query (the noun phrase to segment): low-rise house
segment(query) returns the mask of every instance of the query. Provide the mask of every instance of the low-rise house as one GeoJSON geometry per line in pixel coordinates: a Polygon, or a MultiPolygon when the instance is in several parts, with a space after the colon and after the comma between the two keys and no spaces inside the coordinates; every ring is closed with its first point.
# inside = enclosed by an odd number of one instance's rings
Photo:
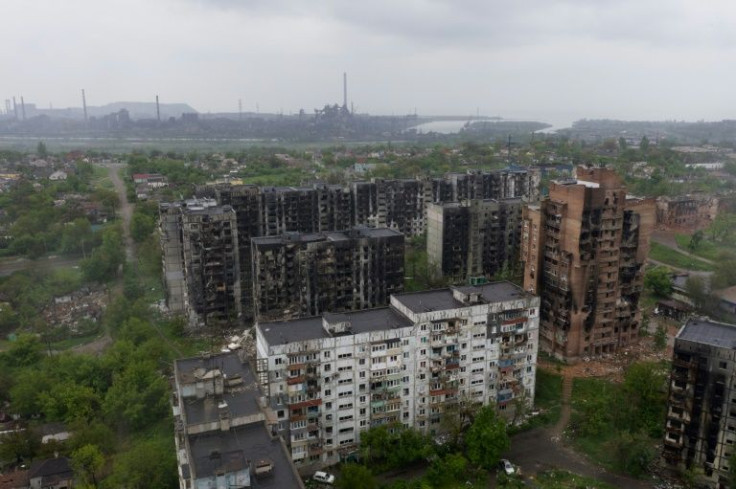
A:
{"type": "Polygon", "coordinates": [[[63,171],[59,170],[54,172],[49,176],[49,180],[54,181],[63,181],[67,179],[67,173],[63,171]]]}
{"type": "Polygon", "coordinates": [[[69,489],[73,487],[74,479],[74,474],[70,464],[70,460],[66,457],[57,457],[38,461],[33,463],[29,472],[29,485],[30,489],[69,489]]]}

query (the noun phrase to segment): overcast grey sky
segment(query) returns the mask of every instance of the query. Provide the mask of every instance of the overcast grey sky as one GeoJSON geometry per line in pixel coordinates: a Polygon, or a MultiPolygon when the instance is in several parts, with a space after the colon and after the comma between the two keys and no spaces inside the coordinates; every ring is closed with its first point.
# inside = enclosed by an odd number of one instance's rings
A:
{"type": "Polygon", "coordinates": [[[152,100],[157,93],[163,102],[187,102],[199,111],[236,111],[241,98],[244,110],[291,113],[342,101],[342,73],[347,71],[349,99],[358,111],[376,114],[476,114],[567,120],[583,116],[641,119],[713,120],[736,117],[733,105],[736,77],[736,1],[727,0],[370,0],[0,0],[0,55],[2,100],[17,95],[42,107],[81,106],[80,88],[85,88],[89,105],[132,100],[152,100]]]}

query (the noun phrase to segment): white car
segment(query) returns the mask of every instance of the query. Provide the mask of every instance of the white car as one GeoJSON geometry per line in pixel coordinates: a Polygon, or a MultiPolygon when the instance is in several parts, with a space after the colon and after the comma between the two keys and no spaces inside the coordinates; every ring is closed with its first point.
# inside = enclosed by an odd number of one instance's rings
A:
{"type": "Polygon", "coordinates": [[[509,460],[505,459],[501,459],[499,463],[499,467],[508,475],[513,475],[515,472],[515,468],[511,462],[509,460]]]}
{"type": "Polygon", "coordinates": [[[313,476],[313,480],[326,484],[333,484],[335,480],[335,476],[331,474],[321,471],[316,471],[313,476]]]}

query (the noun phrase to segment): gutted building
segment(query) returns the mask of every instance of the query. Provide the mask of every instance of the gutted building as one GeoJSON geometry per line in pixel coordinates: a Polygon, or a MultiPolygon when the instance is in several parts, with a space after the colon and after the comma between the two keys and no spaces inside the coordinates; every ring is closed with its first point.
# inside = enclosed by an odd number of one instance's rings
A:
{"type": "Polygon", "coordinates": [[[667,416],[664,441],[664,458],[669,464],[682,468],[701,469],[711,487],[718,488],[730,487],[732,468],[736,451],[736,349],[736,325],[717,322],[704,318],[693,317],[687,321],[677,334],[675,340],[669,391],[667,416]]]}
{"type": "Polygon", "coordinates": [[[429,263],[442,275],[462,283],[472,278],[481,278],[490,279],[506,265],[516,265],[519,256],[521,229],[521,218],[523,203],[521,199],[483,200],[475,199],[456,203],[428,204],[427,213],[427,250],[429,263]]]}
{"type": "Polygon", "coordinates": [[[391,294],[403,292],[404,236],[397,231],[385,228],[368,228],[362,227],[340,232],[306,233],[289,233],[279,236],[252,238],[253,298],[257,319],[314,316],[328,311],[335,312],[357,310],[387,305],[391,294]]]}
{"type": "MultiPolygon", "coordinates": [[[[185,295],[184,308],[189,315],[190,324],[207,326],[212,324],[233,322],[241,315],[241,301],[237,225],[235,213],[232,207],[216,205],[216,201],[209,199],[192,199],[187,201],[183,205],[166,208],[166,215],[179,213],[179,219],[185,295]]],[[[166,220],[173,230],[173,217],[166,220]]]]}
{"type": "MultiPolygon", "coordinates": [[[[238,282],[240,290],[238,301],[240,321],[249,322],[255,315],[252,262],[252,238],[278,236],[288,233],[312,234],[346,230],[356,226],[386,227],[409,236],[421,235],[427,228],[427,207],[428,203],[474,199],[497,199],[518,198],[532,202],[538,195],[539,172],[516,167],[492,172],[474,172],[451,174],[441,178],[391,179],[377,179],[345,185],[327,185],[322,183],[299,187],[282,187],[243,185],[210,185],[198,187],[196,193],[200,200],[215,199],[217,206],[232,208],[236,219],[235,234],[237,238],[238,282]]],[[[164,249],[164,268],[167,275],[167,296],[171,311],[190,310],[184,304],[186,294],[182,290],[182,282],[189,284],[202,280],[188,274],[196,269],[185,269],[184,260],[185,238],[179,215],[186,202],[161,205],[162,231],[162,245],[164,249]]],[[[370,273],[371,267],[367,264],[363,266],[364,273],[370,273]]],[[[368,277],[368,284],[375,279],[368,277]]],[[[365,303],[379,304],[371,300],[365,303]]]]}
{"type": "Polygon", "coordinates": [[[175,439],[180,489],[237,488],[303,488],[304,486],[293,465],[283,442],[277,435],[274,428],[275,416],[261,401],[261,393],[251,367],[235,353],[213,355],[176,360],[174,367],[174,388],[172,406],[175,423],[175,439]]]}
{"type": "Polygon", "coordinates": [[[657,222],[658,226],[668,229],[684,231],[693,231],[703,229],[707,227],[712,223],[716,216],[718,211],[719,202],[718,198],[706,195],[686,195],[674,197],[664,196],[657,198],[657,222]]]}
{"type": "Polygon", "coordinates": [[[576,361],[582,357],[615,352],[620,348],[637,341],[640,318],[638,305],[643,283],[643,269],[649,248],[650,235],[655,223],[655,205],[651,199],[628,199],[621,180],[611,169],[578,167],[576,180],[551,182],[549,196],[537,204],[524,207],[521,259],[524,263],[524,289],[541,297],[540,346],[555,357],[569,361],[576,361]]]}
{"type": "Polygon", "coordinates": [[[256,325],[257,356],[262,387],[276,416],[278,431],[284,436],[293,461],[299,466],[335,463],[358,449],[361,433],[371,427],[397,423],[431,434],[440,434],[443,430],[442,419],[457,405],[493,405],[509,420],[522,415],[531,406],[534,396],[537,353],[539,299],[507,281],[480,286],[460,287],[393,295],[389,307],[280,322],[261,322],[256,325]]]}

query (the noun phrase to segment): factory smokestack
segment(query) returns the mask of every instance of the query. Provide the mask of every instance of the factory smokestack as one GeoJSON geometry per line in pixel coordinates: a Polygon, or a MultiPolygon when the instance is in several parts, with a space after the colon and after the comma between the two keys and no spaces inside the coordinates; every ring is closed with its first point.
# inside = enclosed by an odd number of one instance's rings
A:
{"type": "Polygon", "coordinates": [[[347,109],[347,75],[344,71],[343,78],[343,107],[346,111],[347,109]]]}
{"type": "Polygon", "coordinates": [[[24,97],[22,96],[21,96],[21,104],[22,114],[22,118],[25,122],[26,118],[26,114],[24,101],[24,97]]]}
{"type": "Polygon", "coordinates": [[[160,112],[159,97],[160,96],[156,95],[156,108],[157,120],[160,124],[161,119],[160,116],[160,112]]]}
{"type": "Polygon", "coordinates": [[[88,114],[87,109],[86,98],[85,89],[81,89],[82,93],[83,111],[84,118],[85,124],[88,120],[88,114]]]}
{"type": "Polygon", "coordinates": [[[18,118],[18,111],[17,104],[15,96],[13,96],[12,102],[13,100],[13,105],[14,117],[16,121],[18,118]]]}

